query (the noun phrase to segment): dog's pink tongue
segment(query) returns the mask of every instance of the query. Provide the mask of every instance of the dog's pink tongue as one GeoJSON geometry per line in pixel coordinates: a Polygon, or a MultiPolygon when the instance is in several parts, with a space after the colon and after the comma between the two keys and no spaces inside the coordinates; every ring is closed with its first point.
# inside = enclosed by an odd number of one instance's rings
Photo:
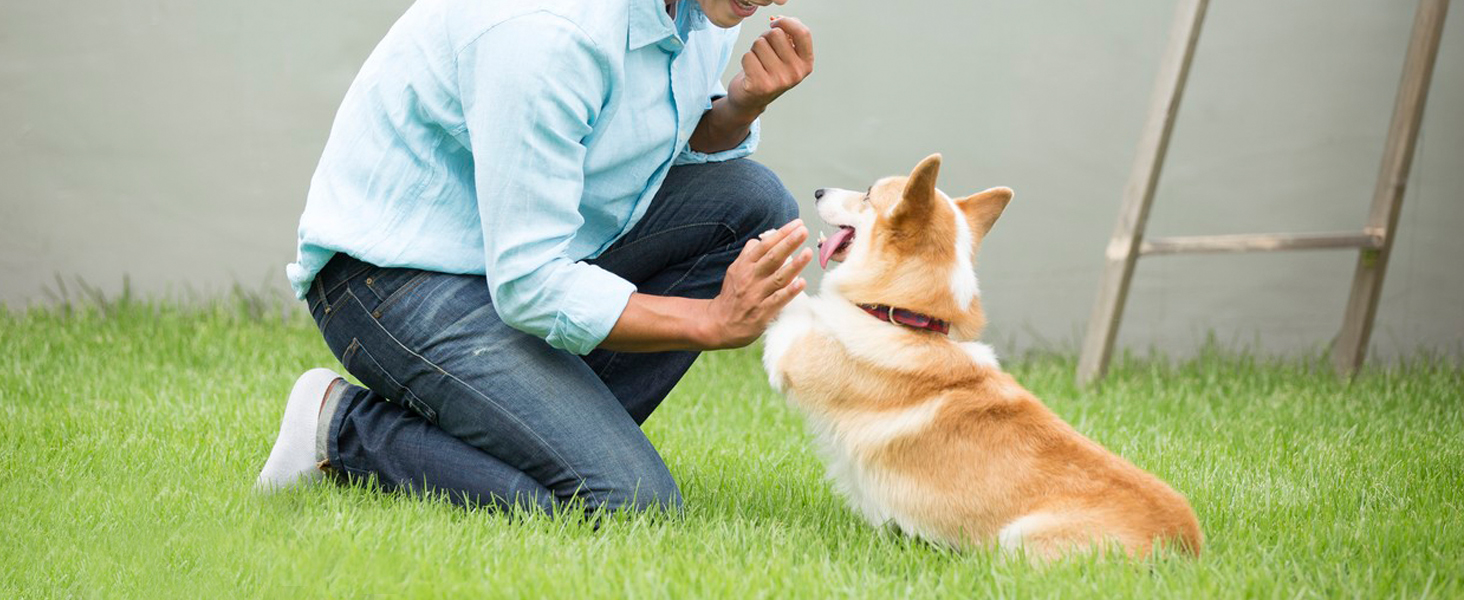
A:
{"type": "Polygon", "coordinates": [[[828,263],[831,258],[849,238],[854,232],[853,228],[842,227],[819,245],[819,261],[820,267],[826,269],[828,263]]]}

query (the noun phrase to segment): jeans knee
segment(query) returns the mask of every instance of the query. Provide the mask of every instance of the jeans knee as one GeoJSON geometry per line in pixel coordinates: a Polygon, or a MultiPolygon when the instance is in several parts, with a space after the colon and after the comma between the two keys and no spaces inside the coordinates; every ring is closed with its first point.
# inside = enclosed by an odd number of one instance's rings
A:
{"type": "Polygon", "coordinates": [[[769,229],[777,228],[798,217],[799,209],[797,202],[774,172],[765,166],[750,159],[743,158],[722,163],[726,176],[724,180],[729,184],[727,196],[729,209],[738,211],[734,222],[738,223],[743,237],[751,237],[769,229]]]}
{"type": "Polygon", "coordinates": [[[679,512],[684,504],[679,488],[668,476],[664,482],[649,485],[643,484],[637,487],[632,493],[625,506],[638,512],[652,511],[671,512],[679,512]]]}
{"type": "Polygon", "coordinates": [[[638,477],[626,479],[596,495],[595,508],[611,511],[629,510],[635,512],[678,512],[682,509],[683,500],[678,486],[669,473],[648,473],[638,477]]]}

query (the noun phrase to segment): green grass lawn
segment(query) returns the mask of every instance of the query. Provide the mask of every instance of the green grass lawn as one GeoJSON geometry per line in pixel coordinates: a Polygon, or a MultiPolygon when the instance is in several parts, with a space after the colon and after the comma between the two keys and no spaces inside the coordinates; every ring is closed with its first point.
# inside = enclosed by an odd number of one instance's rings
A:
{"type": "Polygon", "coordinates": [[[1464,597],[1464,373],[1457,365],[1418,358],[1406,366],[1371,370],[1349,385],[1335,380],[1319,358],[1281,362],[1216,351],[1180,365],[1129,361],[1099,390],[1081,391],[1072,386],[1073,360],[1060,357],[1008,362],[1008,369],[1079,430],[1163,478],[1189,497],[1207,534],[1207,548],[1199,561],[1071,562],[1040,570],[982,552],[952,553],[864,526],[830,490],[798,416],[767,387],[754,350],[706,355],[646,427],[683,488],[687,508],[681,518],[622,518],[595,529],[576,519],[470,512],[439,502],[326,485],[272,497],[256,497],[249,488],[271,445],[285,396],[296,375],[312,366],[338,367],[308,320],[231,308],[193,309],[122,303],[104,311],[0,313],[0,597],[541,597],[788,598],[811,597],[1464,597]]]}

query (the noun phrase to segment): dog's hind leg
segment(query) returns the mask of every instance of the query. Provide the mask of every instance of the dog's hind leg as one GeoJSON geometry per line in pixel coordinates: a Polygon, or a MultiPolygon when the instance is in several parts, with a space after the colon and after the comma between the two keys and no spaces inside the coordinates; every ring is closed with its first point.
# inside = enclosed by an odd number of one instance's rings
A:
{"type": "Polygon", "coordinates": [[[1045,564],[1064,557],[1090,553],[1101,553],[1106,549],[1116,545],[1119,540],[1101,531],[1096,515],[1066,511],[1062,512],[1034,512],[1018,518],[1004,526],[998,533],[999,546],[1004,553],[1022,555],[1035,564],[1045,564]]]}

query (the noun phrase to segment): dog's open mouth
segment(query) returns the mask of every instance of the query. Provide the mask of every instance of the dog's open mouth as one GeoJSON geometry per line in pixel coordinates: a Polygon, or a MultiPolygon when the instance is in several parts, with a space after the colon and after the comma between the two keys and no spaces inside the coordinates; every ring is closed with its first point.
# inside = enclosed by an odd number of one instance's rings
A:
{"type": "Polygon", "coordinates": [[[830,260],[843,261],[854,239],[855,229],[849,226],[841,226],[832,236],[825,238],[821,235],[818,245],[819,263],[821,268],[826,268],[830,260]]]}

